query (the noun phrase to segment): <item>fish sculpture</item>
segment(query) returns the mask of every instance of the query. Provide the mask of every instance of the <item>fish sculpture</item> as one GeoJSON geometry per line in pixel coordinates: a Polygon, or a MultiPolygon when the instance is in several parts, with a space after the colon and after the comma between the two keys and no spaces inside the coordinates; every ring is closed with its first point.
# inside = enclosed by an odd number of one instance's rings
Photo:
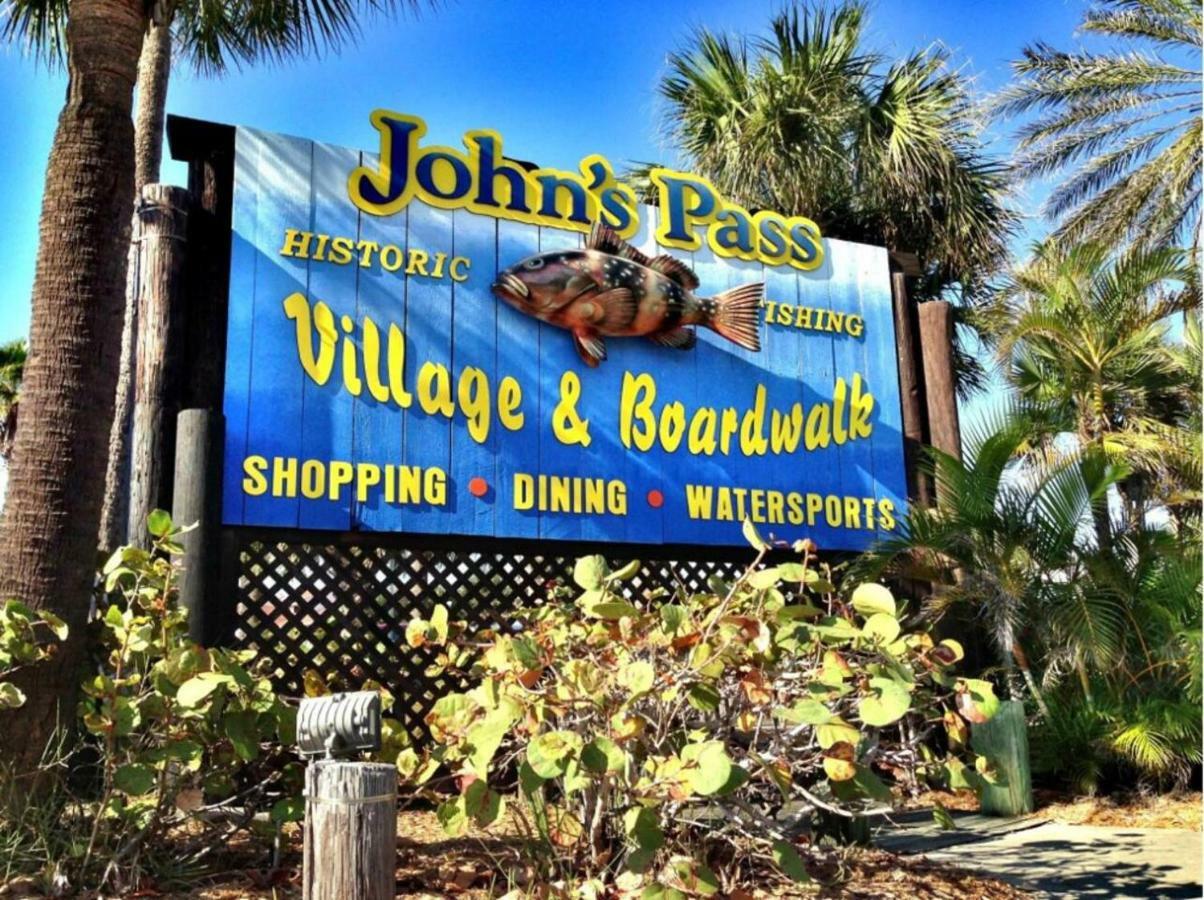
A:
{"type": "Polygon", "coordinates": [[[710,298],[693,294],[700,282],[693,271],[674,257],[661,255],[651,258],[626,242],[601,221],[593,226],[583,249],[560,250],[532,256],[499,273],[491,289],[500,298],[523,313],[569,331],[583,363],[593,368],[606,358],[605,337],[643,336],[663,346],[685,350],[694,347],[697,338],[691,325],[705,326],[747,350],[759,351],[759,314],[764,285],[756,282],[728,289],[710,298]]]}

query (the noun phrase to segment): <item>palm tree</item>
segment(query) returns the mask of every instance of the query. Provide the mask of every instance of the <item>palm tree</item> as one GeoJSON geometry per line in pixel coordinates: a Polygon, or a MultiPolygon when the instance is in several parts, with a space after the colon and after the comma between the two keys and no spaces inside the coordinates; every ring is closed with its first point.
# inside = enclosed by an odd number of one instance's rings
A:
{"type": "MultiPolygon", "coordinates": [[[[358,12],[390,5],[376,0],[261,0],[251,3],[148,3],[140,0],[9,0],[0,5],[0,35],[66,66],[70,85],[48,164],[34,292],[29,358],[23,392],[26,423],[15,442],[0,536],[0,596],[16,596],[34,607],[54,611],[70,626],[70,639],[24,688],[29,699],[19,712],[23,727],[2,729],[0,747],[19,762],[34,763],[63,710],[73,710],[95,562],[121,353],[130,222],[135,194],[135,136],[131,121],[134,88],[147,29],[173,25],[176,43],[204,70],[220,69],[226,62],[302,53],[354,33],[358,12]]],[[[143,177],[156,178],[166,76],[170,66],[161,58],[141,68],[162,81],[141,84],[143,148],[147,154],[139,164],[143,177]]],[[[153,53],[168,53],[167,32],[152,32],[153,53]]]]}
{"type": "Polygon", "coordinates": [[[1117,41],[1114,47],[1100,51],[1061,52],[1043,43],[1030,46],[1013,66],[1018,80],[1000,98],[998,112],[1008,115],[1039,113],[1018,131],[1020,153],[1014,168],[1025,179],[1066,173],[1044,203],[1048,218],[1059,223],[1055,235],[1066,242],[1092,241],[1111,246],[1131,240],[1146,246],[1182,246],[1200,241],[1201,141],[1202,130],[1200,53],[1204,31],[1199,0],[1098,0],[1083,17],[1083,32],[1117,41]]]}
{"type": "MultiPolygon", "coordinates": [[[[419,0],[254,0],[248,3],[202,3],[197,0],[166,0],[155,5],[139,61],[135,129],[135,201],[145,185],[158,180],[173,46],[202,74],[222,74],[233,64],[252,63],[264,57],[279,59],[319,53],[355,36],[365,16],[402,7],[418,8],[419,0]]],[[[132,271],[136,258],[136,244],[131,243],[128,264],[131,274],[126,287],[124,325],[114,418],[111,430],[99,538],[102,549],[110,550],[127,540],[136,541],[143,537],[141,523],[132,523],[127,535],[128,442],[132,416],[137,325],[137,303],[132,271]]],[[[34,53],[43,56],[52,64],[61,61],[61,36],[68,9],[68,0],[22,0],[5,26],[11,35],[21,35],[34,53]]]]}
{"type": "MultiPolygon", "coordinates": [[[[768,35],[749,39],[699,30],[685,49],[671,54],[659,89],[664,102],[664,129],[668,143],[680,152],[688,165],[742,205],[811,217],[827,235],[915,253],[923,275],[911,284],[913,297],[930,300],[957,291],[968,302],[1007,259],[1007,244],[1016,219],[1003,203],[1007,182],[1005,167],[984,157],[979,124],[966,79],[952,66],[948,52],[935,46],[890,63],[864,44],[865,8],[859,1],[833,6],[797,6],[774,17],[768,35]]],[[[968,360],[963,373],[982,375],[968,360]]],[[[644,166],[633,173],[637,181],[647,172],[644,166]]]]}
{"type": "Polygon", "coordinates": [[[17,424],[18,398],[24,365],[27,357],[25,342],[22,338],[0,345],[0,458],[7,462],[10,458],[17,424]]]}
{"type": "MultiPolygon", "coordinates": [[[[17,676],[29,699],[19,711],[9,712],[0,733],[0,747],[17,765],[35,762],[60,718],[71,714],[83,655],[105,469],[105,456],[117,375],[134,169],[131,112],[138,60],[146,24],[144,0],[73,0],[61,36],[70,80],[47,164],[33,293],[29,353],[22,384],[22,425],[15,438],[0,532],[0,594],[58,614],[69,625],[70,635],[50,660],[17,676]]],[[[6,30],[21,12],[21,5],[8,5],[6,30]]]]}
{"type": "MultiPolygon", "coordinates": [[[[1096,244],[1066,248],[1052,241],[1035,247],[1030,261],[1014,270],[1000,286],[988,317],[1008,379],[1026,405],[1041,410],[1045,424],[1035,443],[1047,450],[1058,435],[1072,434],[1077,451],[1095,450],[1114,460],[1126,460],[1135,472],[1121,486],[1132,522],[1140,521],[1152,489],[1165,484],[1172,465],[1199,444],[1185,427],[1196,408],[1193,388],[1200,375],[1184,359],[1168,336],[1172,315],[1200,307],[1199,283],[1189,252],[1170,249],[1141,250],[1116,258],[1096,244]]],[[[1110,521],[1106,513],[1097,518],[1098,543],[1108,546],[1110,521]]]]}

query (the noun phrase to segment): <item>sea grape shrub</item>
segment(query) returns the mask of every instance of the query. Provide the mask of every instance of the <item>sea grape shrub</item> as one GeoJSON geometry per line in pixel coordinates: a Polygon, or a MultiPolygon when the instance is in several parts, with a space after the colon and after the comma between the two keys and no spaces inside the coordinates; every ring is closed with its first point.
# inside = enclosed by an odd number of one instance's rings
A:
{"type": "Polygon", "coordinates": [[[805,835],[820,816],[856,817],[885,813],[896,799],[892,784],[909,790],[929,781],[977,788],[994,775],[987,761],[969,752],[969,727],[990,717],[998,704],[990,684],[953,673],[963,651],[957,642],[903,629],[901,605],[884,585],[864,584],[842,597],[808,544],[797,545],[799,560],[765,567],[767,545],[748,527],[761,555],[733,585],[713,579],[706,594],[652,592],[633,602],[618,589],[639,570],[637,561],[611,572],[602,557],[585,557],[576,563],[572,597],[556,591],[542,606],[518,611],[507,629],[471,635],[439,608],[430,621],[411,624],[412,644],[436,648],[444,664],[468,661],[469,690],[441,696],[427,717],[434,749],[424,755],[407,748],[397,758],[403,776],[420,785],[443,765],[454,775],[460,792],[439,805],[438,817],[451,835],[496,822],[507,804],[501,784],[518,782],[509,797],[510,817],[524,833],[540,878],[612,882],[656,896],[713,894],[770,865],[790,880],[807,880],[805,835]]]}
{"type": "Polygon", "coordinates": [[[152,548],[122,547],[110,557],[103,569],[104,595],[98,611],[102,657],[97,674],[84,681],[79,715],[98,748],[101,792],[88,854],[100,857],[118,846],[125,857],[106,867],[105,878],[121,882],[123,864],[132,867],[125,875],[127,887],[140,852],[168,830],[193,819],[228,831],[252,826],[256,812],[265,811],[274,825],[301,818],[303,771],[293,752],[296,711],[275,694],[264,660],[257,659],[254,651],[205,648],[189,639],[186,612],[176,603],[180,530],[162,510],[149,516],[152,548]]]}

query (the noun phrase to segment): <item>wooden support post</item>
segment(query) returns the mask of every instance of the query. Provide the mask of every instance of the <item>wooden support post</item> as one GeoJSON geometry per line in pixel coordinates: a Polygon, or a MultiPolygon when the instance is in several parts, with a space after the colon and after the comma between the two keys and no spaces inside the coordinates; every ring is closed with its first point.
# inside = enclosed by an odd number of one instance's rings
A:
{"type": "Polygon", "coordinates": [[[953,310],[947,301],[928,301],[918,305],[921,346],[930,443],[933,447],[958,458],[962,456],[953,351],[953,310]]]}
{"type": "Polygon", "coordinates": [[[987,757],[1005,779],[1004,785],[985,787],[981,799],[982,812],[989,815],[1016,816],[1032,813],[1034,806],[1031,778],[1027,728],[1023,703],[1015,700],[1000,701],[999,709],[987,723],[972,726],[972,745],[976,752],[987,757]]]}
{"type": "Polygon", "coordinates": [[[395,896],[397,768],[387,764],[322,760],[309,764],[306,773],[306,808],[304,832],[303,900],[390,900],[395,896]]]}
{"type": "Polygon", "coordinates": [[[181,314],[178,298],[181,289],[189,195],[184,188],[155,184],[144,186],[138,210],[140,226],[135,402],[130,460],[130,506],[126,540],[144,547],[147,543],[146,520],[149,512],[167,502],[166,486],[170,485],[173,457],[178,368],[174,358],[182,341],[176,333],[181,314]]]}
{"type": "Polygon", "coordinates": [[[178,526],[197,526],[180,537],[184,548],[183,566],[179,582],[179,600],[189,614],[189,630],[191,639],[203,645],[214,643],[213,612],[218,596],[220,505],[220,471],[224,420],[220,413],[205,409],[189,409],[180,412],[177,419],[174,482],[172,497],[172,518],[178,526]]]}
{"type": "Polygon", "coordinates": [[[905,275],[901,270],[891,273],[891,282],[902,413],[905,465],[909,498],[925,505],[931,502],[931,493],[928,479],[921,476],[918,468],[924,443],[924,410],[919,368],[919,349],[915,334],[913,305],[909,301],[906,288],[905,275]]]}

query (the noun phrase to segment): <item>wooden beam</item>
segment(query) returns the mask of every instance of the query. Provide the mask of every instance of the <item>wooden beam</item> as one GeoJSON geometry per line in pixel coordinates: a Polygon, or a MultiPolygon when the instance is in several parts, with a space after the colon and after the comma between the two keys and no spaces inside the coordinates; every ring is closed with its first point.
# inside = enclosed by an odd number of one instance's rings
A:
{"type": "Polygon", "coordinates": [[[909,499],[926,505],[932,500],[928,480],[920,475],[919,466],[925,434],[924,408],[920,375],[920,355],[915,333],[915,309],[908,297],[904,272],[892,271],[891,283],[904,439],[904,455],[909,499]]]}
{"type": "Polygon", "coordinates": [[[948,301],[929,301],[919,304],[920,342],[923,362],[924,384],[930,442],[933,447],[961,459],[961,445],[953,351],[953,311],[948,301]]]}
{"type": "Polygon", "coordinates": [[[193,641],[208,646],[212,646],[216,622],[214,613],[218,602],[218,574],[220,514],[220,487],[224,421],[220,413],[205,409],[181,410],[177,419],[172,518],[177,526],[196,526],[179,538],[184,549],[183,565],[178,584],[180,604],[189,611],[189,633],[193,641]]]}
{"type": "Polygon", "coordinates": [[[130,505],[127,526],[127,542],[141,546],[147,545],[146,519],[153,509],[168,505],[174,454],[175,415],[178,408],[178,382],[181,369],[178,350],[182,342],[179,332],[182,318],[180,300],[190,198],[187,189],[155,183],[144,187],[137,212],[140,220],[138,262],[138,298],[135,393],[130,461],[130,505]]]}

